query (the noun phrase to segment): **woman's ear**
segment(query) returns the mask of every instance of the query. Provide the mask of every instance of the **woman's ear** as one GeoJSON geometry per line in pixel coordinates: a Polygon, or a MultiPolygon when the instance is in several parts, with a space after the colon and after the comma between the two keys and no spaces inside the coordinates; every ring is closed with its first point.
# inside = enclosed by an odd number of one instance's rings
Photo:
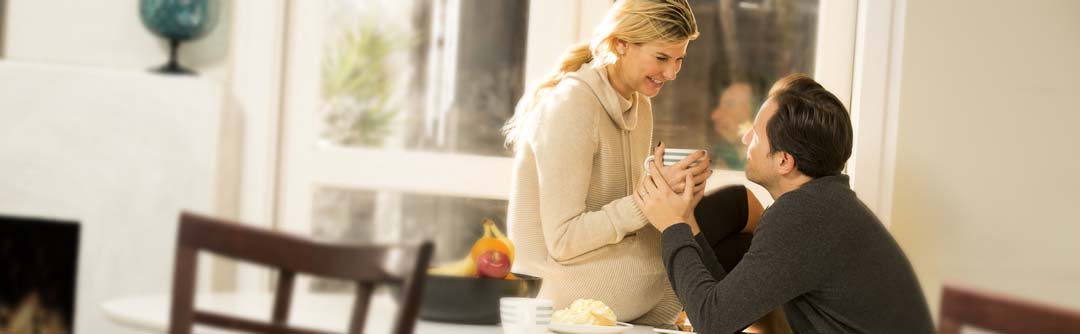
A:
{"type": "Polygon", "coordinates": [[[615,50],[617,54],[621,56],[625,55],[629,46],[628,43],[618,38],[613,38],[613,45],[615,46],[615,50]]]}

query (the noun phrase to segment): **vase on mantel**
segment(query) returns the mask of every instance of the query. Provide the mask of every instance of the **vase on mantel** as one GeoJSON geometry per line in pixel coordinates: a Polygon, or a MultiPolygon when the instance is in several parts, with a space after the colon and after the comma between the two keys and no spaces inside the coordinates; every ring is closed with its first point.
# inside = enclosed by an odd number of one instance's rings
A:
{"type": "Polygon", "coordinates": [[[139,0],[139,10],[142,23],[147,29],[169,41],[170,50],[168,62],[161,66],[150,69],[157,73],[195,75],[194,71],[183,67],[178,62],[177,55],[180,43],[190,41],[201,38],[214,28],[217,23],[221,5],[219,0],[139,0]]]}

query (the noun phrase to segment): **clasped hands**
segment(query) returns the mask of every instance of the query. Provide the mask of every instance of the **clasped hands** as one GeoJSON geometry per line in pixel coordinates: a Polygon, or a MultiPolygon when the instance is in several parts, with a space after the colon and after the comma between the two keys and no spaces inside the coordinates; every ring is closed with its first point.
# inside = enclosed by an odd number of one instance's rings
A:
{"type": "Polygon", "coordinates": [[[662,166],[664,147],[662,142],[654,151],[654,158],[647,164],[647,168],[641,181],[632,196],[640,209],[652,225],[658,230],[662,232],[672,225],[683,222],[689,224],[694,234],[698,233],[699,229],[693,215],[693,208],[703,199],[706,180],[712,175],[711,164],[704,151],[697,151],[672,166],[662,166]],[[703,162],[694,164],[698,159],[703,162]]]}

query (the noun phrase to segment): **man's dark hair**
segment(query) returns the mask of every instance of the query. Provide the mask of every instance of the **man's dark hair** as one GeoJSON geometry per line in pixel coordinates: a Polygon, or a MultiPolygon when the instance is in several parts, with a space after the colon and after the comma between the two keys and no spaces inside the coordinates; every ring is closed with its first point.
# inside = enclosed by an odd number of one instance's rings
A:
{"type": "Polygon", "coordinates": [[[771,152],[786,152],[794,156],[797,170],[813,178],[839,174],[852,153],[853,132],[849,114],[839,99],[808,76],[800,74],[793,74],[778,81],[770,95],[779,108],[776,113],[766,124],[766,132],[769,139],[771,152]]]}

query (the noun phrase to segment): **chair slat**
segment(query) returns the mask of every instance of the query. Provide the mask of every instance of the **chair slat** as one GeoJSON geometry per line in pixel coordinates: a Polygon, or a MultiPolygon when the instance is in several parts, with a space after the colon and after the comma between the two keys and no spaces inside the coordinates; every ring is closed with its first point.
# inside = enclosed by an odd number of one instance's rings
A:
{"type": "Polygon", "coordinates": [[[393,252],[400,252],[404,261],[415,258],[415,251],[406,250],[402,251],[380,245],[350,245],[328,244],[301,237],[256,227],[188,213],[184,213],[181,218],[192,228],[181,231],[180,239],[181,243],[220,255],[272,267],[286,269],[296,272],[310,273],[325,277],[346,280],[359,280],[383,282],[399,282],[405,278],[384,266],[387,255],[393,252]]]}
{"type": "Polygon", "coordinates": [[[963,326],[971,326],[1001,333],[1057,333],[1061,334],[1080,333],[1080,312],[1031,302],[1007,296],[950,285],[946,285],[943,291],[939,327],[939,332],[943,334],[958,334],[963,326]]]}

